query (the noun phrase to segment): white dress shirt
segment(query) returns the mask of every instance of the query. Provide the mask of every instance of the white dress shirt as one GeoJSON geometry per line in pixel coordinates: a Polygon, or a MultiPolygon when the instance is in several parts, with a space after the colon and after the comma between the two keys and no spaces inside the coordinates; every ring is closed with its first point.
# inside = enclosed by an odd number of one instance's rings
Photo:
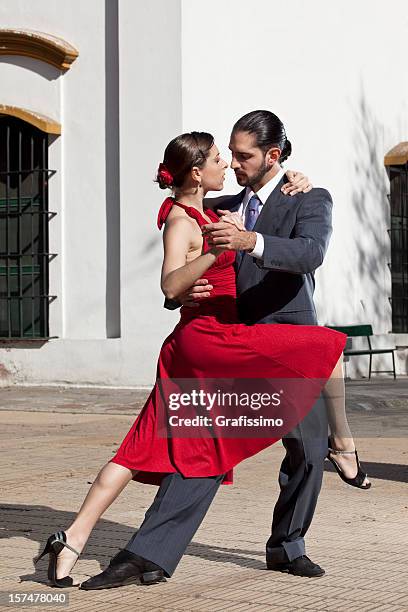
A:
{"type": "MultiPolygon", "coordinates": [[[[261,203],[259,206],[259,214],[260,214],[264,205],[269,197],[284,175],[285,171],[282,167],[275,176],[269,181],[256,193],[261,203]]],[[[264,251],[264,240],[262,234],[256,232],[256,243],[254,249],[247,253],[258,259],[262,259],[264,251]]],[[[238,211],[242,218],[245,219],[245,211],[250,199],[254,194],[251,188],[247,187],[242,201],[239,207],[238,211]]]]}

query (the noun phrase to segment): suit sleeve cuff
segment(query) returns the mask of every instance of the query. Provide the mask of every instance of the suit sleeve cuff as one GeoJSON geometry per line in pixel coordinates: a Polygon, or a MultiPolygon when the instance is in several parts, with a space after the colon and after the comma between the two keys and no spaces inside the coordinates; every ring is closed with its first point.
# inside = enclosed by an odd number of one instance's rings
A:
{"type": "Polygon", "coordinates": [[[263,258],[264,250],[264,239],[261,233],[256,232],[256,243],[254,249],[247,254],[249,254],[253,257],[257,259],[261,259],[263,258]]]}

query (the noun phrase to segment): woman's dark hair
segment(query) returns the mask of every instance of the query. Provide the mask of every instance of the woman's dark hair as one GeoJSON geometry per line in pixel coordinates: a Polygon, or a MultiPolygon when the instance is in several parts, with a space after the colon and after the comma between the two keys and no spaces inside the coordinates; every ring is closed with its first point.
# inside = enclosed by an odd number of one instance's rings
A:
{"type": "Polygon", "coordinates": [[[207,160],[210,150],[214,143],[214,138],[210,133],[193,131],[193,132],[180,135],[173,139],[166,147],[162,166],[170,173],[172,180],[171,184],[162,178],[162,174],[159,170],[156,181],[161,189],[172,187],[181,187],[189,171],[195,166],[202,168],[207,160]]]}
{"type": "Polygon", "coordinates": [[[264,153],[272,147],[277,147],[282,151],[278,162],[283,162],[289,157],[292,151],[292,147],[290,142],[287,138],[284,126],[280,119],[276,115],[269,111],[263,110],[256,110],[245,115],[238,120],[233,127],[232,132],[244,131],[255,135],[257,146],[262,149],[264,153]]]}

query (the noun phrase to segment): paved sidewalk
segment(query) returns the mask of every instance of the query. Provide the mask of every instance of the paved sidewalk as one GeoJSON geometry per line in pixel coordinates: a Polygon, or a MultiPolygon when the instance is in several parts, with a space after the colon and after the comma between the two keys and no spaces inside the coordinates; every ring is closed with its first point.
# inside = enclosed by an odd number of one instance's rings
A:
{"type": "MultiPolygon", "coordinates": [[[[277,444],[237,467],[234,487],[222,487],[210,511],[173,578],[166,583],[150,587],[134,586],[100,592],[62,591],[50,589],[46,583],[45,562],[34,575],[31,559],[49,534],[68,525],[99,469],[114,452],[149,391],[101,389],[17,388],[0,389],[1,487],[0,522],[1,552],[0,563],[1,591],[70,594],[69,610],[100,611],[263,611],[292,612],[296,610],[358,612],[376,610],[390,612],[408,610],[408,436],[407,379],[394,382],[388,380],[348,384],[350,417],[361,438],[356,442],[374,485],[370,491],[359,491],[346,486],[328,466],[316,517],[307,538],[308,554],[326,569],[327,575],[318,581],[265,571],[264,547],[270,525],[272,505],[277,495],[276,473],[283,454],[281,445],[277,444]],[[370,437],[364,437],[362,431],[365,426],[370,437]]],[[[100,571],[140,523],[156,489],[132,482],[99,523],[75,569],[74,576],[80,581],[100,571]]],[[[62,608],[44,605],[32,609],[55,610],[62,608]]],[[[27,609],[15,605],[4,609],[27,609]]]]}

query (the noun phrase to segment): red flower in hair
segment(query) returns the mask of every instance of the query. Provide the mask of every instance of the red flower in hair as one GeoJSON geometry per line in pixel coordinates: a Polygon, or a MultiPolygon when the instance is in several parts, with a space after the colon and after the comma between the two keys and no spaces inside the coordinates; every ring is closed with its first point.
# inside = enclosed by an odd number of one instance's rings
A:
{"type": "Polygon", "coordinates": [[[174,180],[172,175],[165,165],[162,163],[159,164],[158,172],[157,176],[161,183],[170,188],[173,184],[173,180],[174,180]]]}

